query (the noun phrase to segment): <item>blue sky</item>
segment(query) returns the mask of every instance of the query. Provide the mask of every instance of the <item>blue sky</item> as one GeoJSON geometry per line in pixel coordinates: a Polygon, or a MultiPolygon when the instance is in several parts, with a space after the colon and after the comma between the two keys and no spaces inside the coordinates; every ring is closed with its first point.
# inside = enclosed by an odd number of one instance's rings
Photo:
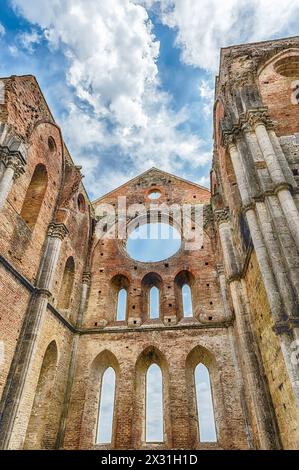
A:
{"type": "Polygon", "coordinates": [[[128,236],[127,247],[128,254],[134,259],[138,261],[149,262],[157,262],[168,258],[176,253],[179,249],[181,245],[181,237],[179,232],[175,228],[168,224],[164,223],[150,223],[139,226],[128,236]]]}
{"type": "Polygon", "coordinates": [[[196,0],[51,0],[0,0],[0,44],[1,50],[0,75],[31,74],[36,76],[56,120],[61,127],[66,142],[76,163],[83,166],[86,189],[93,200],[147,169],[154,166],[207,186],[212,150],[212,112],[214,80],[219,61],[219,48],[228,45],[294,35],[298,34],[299,14],[299,0],[263,0],[196,0]]]}

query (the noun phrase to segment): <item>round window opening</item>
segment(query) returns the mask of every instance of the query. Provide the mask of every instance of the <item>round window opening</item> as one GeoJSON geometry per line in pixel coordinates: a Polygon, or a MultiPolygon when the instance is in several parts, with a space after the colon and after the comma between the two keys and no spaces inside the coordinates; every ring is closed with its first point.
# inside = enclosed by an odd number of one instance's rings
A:
{"type": "Polygon", "coordinates": [[[145,262],[158,262],[166,259],[175,254],[179,249],[181,245],[181,236],[178,230],[174,227],[166,223],[160,222],[154,223],[146,223],[136,228],[129,234],[126,246],[127,251],[130,257],[138,261],[145,262]]]}
{"type": "Polygon", "coordinates": [[[294,55],[286,57],[285,57],[279,60],[274,64],[274,68],[277,73],[283,76],[293,78],[299,78],[299,55],[294,55]]]}
{"type": "Polygon", "coordinates": [[[153,200],[155,199],[159,199],[161,195],[161,192],[159,190],[155,189],[153,190],[148,194],[148,198],[153,200]]]}

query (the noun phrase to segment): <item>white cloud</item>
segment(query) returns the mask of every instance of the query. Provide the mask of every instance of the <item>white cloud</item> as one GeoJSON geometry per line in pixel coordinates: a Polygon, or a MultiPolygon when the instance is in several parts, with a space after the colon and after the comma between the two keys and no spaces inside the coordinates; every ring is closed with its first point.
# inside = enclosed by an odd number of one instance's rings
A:
{"type": "Polygon", "coordinates": [[[21,0],[15,0],[14,4],[18,6],[26,18],[44,28],[46,37],[52,47],[62,46],[68,59],[69,67],[67,73],[68,82],[75,90],[78,97],[88,102],[100,116],[107,115],[121,125],[146,125],[146,116],[143,106],[143,97],[149,86],[157,82],[157,72],[156,60],[159,50],[159,44],[155,39],[152,33],[146,10],[141,6],[133,4],[128,0],[104,0],[100,2],[93,0],[57,0],[51,4],[51,10],[47,0],[28,2],[21,0]],[[37,9],[32,8],[33,4],[39,4],[37,9]],[[43,4],[48,13],[44,16],[43,4]]]}
{"type": "Polygon", "coordinates": [[[27,50],[31,55],[34,51],[34,45],[39,44],[42,38],[41,34],[38,31],[34,30],[29,31],[31,32],[26,32],[22,33],[17,36],[17,41],[21,48],[27,50]]]}
{"type": "Polygon", "coordinates": [[[209,188],[210,186],[210,176],[208,175],[203,175],[205,176],[201,176],[198,180],[197,183],[200,185],[205,186],[203,187],[209,188]]]}
{"type": "Polygon", "coordinates": [[[19,54],[18,48],[14,45],[9,45],[8,48],[9,53],[14,57],[17,57],[19,54]]]}
{"type": "Polygon", "coordinates": [[[62,130],[71,151],[78,163],[84,165],[84,173],[94,195],[96,187],[101,186],[101,191],[112,189],[112,180],[117,175],[116,186],[124,179],[153,166],[169,171],[181,171],[186,164],[191,168],[206,164],[211,156],[202,151],[203,143],[201,139],[183,126],[188,119],[188,112],[184,109],[177,113],[171,110],[171,97],[160,90],[157,63],[159,44],[152,31],[152,26],[145,8],[129,0],[56,0],[50,3],[45,0],[27,2],[23,0],[14,0],[15,7],[30,21],[42,29],[51,49],[58,48],[64,52],[66,59],[66,77],[75,94],[73,103],[66,103],[67,111],[62,120],[62,130]],[[103,152],[113,147],[120,156],[116,166],[102,159],[103,152]],[[102,160],[104,172],[99,171],[98,165],[102,160]]]}
{"type": "MultiPolygon", "coordinates": [[[[190,118],[190,109],[173,112],[171,97],[160,89],[157,61],[159,53],[159,43],[154,34],[147,10],[153,7],[163,24],[176,30],[176,41],[181,50],[181,59],[187,64],[204,69],[213,73],[217,72],[220,48],[233,44],[264,39],[280,34],[295,34],[299,18],[299,5],[297,1],[287,0],[282,4],[280,0],[225,0],[162,0],[158,2],[152,0],[33,0],[13,0],[14,7],[32,24],[32,32],[20,35],[21,46],[32,52],[34,45],[45,38],[51,50],[59,49],[65,56],[65,72],[67,83],[73,92],[73,100],[63,104],[67,110],[62,120],[62,130],[71,151],[78,162],[84,164],[87,181],[92,184],[92,192],[101,186],[101,191],[108,190],[122,180],[153,166],[185,176],[210,162],[210,153],[206,151],[206,144],[186,124],[190,118]],[[119,157],[114,160],[112,148],[119,157]]],[[[199,92],[202,102],[201,114],[210,118],[213,98],[212,83],[204,80],[199,85],[199,92]]],[[[203,176],[202,185],[207,183],[207,176],[203,176]]]]}
{"type": "Polygon", "coordinates": [[[182,50],[182,59],[185,63],[211,71],[216,73],[219,63],[219,49],[230,45],[267,39],[281,33],[288,35],[297,34],[299,17],[299,3],[295,0],[286,0],[282,2],[278,0],[196,0],[163,0],[159,2],[144,0],[146,6],[158,5],[160,9],[160,16],[164,24],[177,30],[177,44],[182,50]]]}
{"type": "Polygon", "coordinates": [[[83,109],[73,103],[68,103],[64,117],[62,120],[62,125],[64,132],[64,137],[73,145],[71,146],[77,148],[80,150],[93,146],[100,143],[108,145],[107,138],[110,138],[106,133],[106,128],[104,123],[83,109]]]}
{"type": "Polygon", "coordinates": [[[210,85],[210,83],[206,80],[201,80],[199,88],[200,95],[203,99],[212,100],[214,96],[214,90],[210,85]]]}
{"type": "Polygon", "coordinates": [[[199,87],[199,92],[202,99],[203,104],[202,115],[209,117],[211,116],[213,108],[214,94],[214,89],[211,85],[210,81],[206,80],[201,80],[199,87]]]}
{"type": "Polygon", "coordinates": [[[4,37],[5,31],[5,30],[4,26],[0,23],[0,39],[3,35],[4,37]]]}

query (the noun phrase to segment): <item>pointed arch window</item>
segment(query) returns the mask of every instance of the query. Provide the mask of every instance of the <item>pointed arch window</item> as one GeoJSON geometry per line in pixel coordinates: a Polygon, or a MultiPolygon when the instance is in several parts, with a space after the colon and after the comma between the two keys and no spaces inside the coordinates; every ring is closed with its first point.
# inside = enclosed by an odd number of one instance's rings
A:
{"type": "Polygon", "coordinates": [[[127,318],[128,306],[129,300],[128,295],[130,284],[129,279],[125,275],[121,274],[116,274],[111,280],[111,315],[110,317],[112,321],[125,321],[127,318]]]}
{"type": "Polygon", "coordinates": [[[163,378],[161,368],[157,364],[153,364],[148,367],[146,378],[146,409],[145,438],[146,442],[163,442],[164,438],[163,394],[163,378]]]}
{"type": "Polygon", "coordinates": [[[149,295],[149,315],[150,319],[155,319],[159,318],[159,292],[159,288],[155,286],[154,286],[150,288],[149,295]]]}
{"type": "Polygon", "coordinates": [[[50,422],[51,413],[50,415],[49,413],[53,408],[55,404],[55,394],[53,384],[55,380],[56,369],[57,365],[58,353],[56,342],[52,341],[48,346],[44,355],[36,389],[34,399],[25,439],[24,445],[24,449],[54,449],[55,445],[56,431],[54,422],[50,422]]]}
{"type": "Polygon", "coordinates": [[[58,298],[58,307],[67,310],[70,306],[71,297],[73,289],[74,278],[75,272],[75,265],[74,260],[71,255],[66,262],[64,271],[60,290],[58,298]]]}
{"type": "Polygon", "coordinates": [[[122,321],[126,320],[127,304],[127,291],[125,288],[121,288],[118,293],[117,304],[117,308],[116,317],[117,321],[122,321]]]}
{"type": "Polygon", "coordinates": [[[209,371],[207,367],[200,362],[196,367],[194,373],[196,396],[198,420],[199,433],[199,437],[200,442],[216,442],[217,440],[215,421],[213,403],[211,386],[210,377],[209,371]]]}
{"type": "Polygon", "coordinates": [[[47,171],[45,165],[41,164],[36,165],[36,166],[33,174],[28,188],[26,194],[20,214],[28,226],[33,229],[35,225],[38,218],[43,200],[46,192],[48,180],[47,171]]]}
{"type": "Polygon", "coordinates": [[[191,317],[193,316],[192,299],[191,289],[189,285],[190,284],[185,283],[182,287],[181,291],[182,293],[183,314],[184,317],[191,317]]]}
{"type": "Polygon", "coordinates": [[[154,272],[150,272],[145,275],[142,280],[141,284],[142,298],[143,316],[144,320],[149,319],[153,320],[158,319],[163,316],[163,305],[164,304],[160,305],[161,297],[163,300],[163,281],[160,275],[154,272]]]}
{"type": "Polygon", "coordinates": [[[96,440],[96,444],[109,444],[112,442],[115,401],[116,375],[114,370],[112,367],[108,367],[105,371],[102,378],[99,403],[98,420],[96,440]]]}

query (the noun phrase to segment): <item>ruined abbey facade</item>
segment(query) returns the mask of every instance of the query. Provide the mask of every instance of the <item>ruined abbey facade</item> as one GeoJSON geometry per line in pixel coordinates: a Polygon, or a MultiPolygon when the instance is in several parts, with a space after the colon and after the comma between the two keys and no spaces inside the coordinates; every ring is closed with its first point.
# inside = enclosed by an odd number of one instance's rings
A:
{"type": "MultiPolygon", "coordinates": [[[[4,99],[0,107],[0,384],[0,449],[299,449],[299,214],[299,37],[225,48],[221,50],[220,70],[215,85],[214,125],[214,147],[210,190],[154,168],[126,183],[95,202],[91,202],[83,186],[80,168],[74,164],[35,78],[31,76],[12,76],[4,79],[4,99]],[[108,203],[117,209],[118,196],[126,196],[128,204],[150,204],[152,190],[160,194],[159,202],[203,204],[204,235],[202,245],[195,251],[184,250],[184,240],[177,253],[166,260],[148,263],[136,261],[126,253],[125,240],[98,237],[98,204],[108,203]],[[147,442],[145,432],[146,373],[153,363],[161,368],[163,389],[163,439],[159,442],[147,442]],[[202,363],[209,372],[216,436],[213,442],[206,442],[200,432],[200,417],[193,371],[202,363]],[[108,367],[115,372],[115,390],[111,442],[99,443],[97,437],[102,379],[108,367]],[[149,291],[154,285],[159,291],[159,318],[152,319],[149,314],[149,291]],[[183,313],[182,287],[187,284],[192,294],[193,316],[186,318],[183,313]],[[119,290],[126,291],[126,316],[119,321],[116,314],[119,290]]],[[[131,214],[125,222],[130,223],[135,216],[131,214]]]]}

